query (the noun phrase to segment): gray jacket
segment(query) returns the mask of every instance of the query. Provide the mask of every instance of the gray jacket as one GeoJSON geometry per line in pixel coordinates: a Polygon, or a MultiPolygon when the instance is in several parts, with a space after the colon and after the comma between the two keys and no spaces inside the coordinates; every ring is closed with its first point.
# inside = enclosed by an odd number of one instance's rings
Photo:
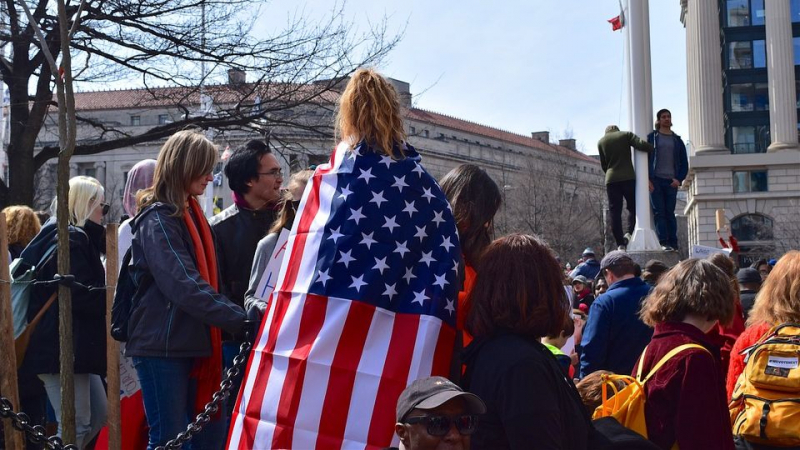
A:
{"type": "Polygon", "coordinates": [[[266,312],[267,301],[261,299],[255,295],[256,290],[261,280],[263,274],[269,263],[270,258],[278,241],[279,233],[270,233],[259,241],[255,253],[251,270],[248,289],[245,294],[244,306],[247,311],[254,307],[258,308],[262,315],[266,312]]]}
{"type": "Polygon", "coordinates": [[[144,210],[135,220],[132,244],[132,275],[137,281],[142,279],[143,274],[149,273],[154,280],[140,298],[129,319],[129,339],[126,345],[126,356],[153,357],[203,357],[211,354],[210,325],[234,333],[241,329],[246,318],[244,310],[216,291],[201,277],[196,267],[196,257],[190,237],[182,218],[169,216],[174,209],[170,206],[158,203],[144,210]]]}

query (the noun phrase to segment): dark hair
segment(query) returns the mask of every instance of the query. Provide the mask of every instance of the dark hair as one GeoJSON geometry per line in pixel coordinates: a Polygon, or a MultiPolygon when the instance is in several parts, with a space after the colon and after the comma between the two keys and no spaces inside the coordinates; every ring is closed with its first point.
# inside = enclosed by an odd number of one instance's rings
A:
{"type": "MultiPolygon", "coordinates": [[[[630,259],[624,259],[614,263],[614,264],[604,268],[611,272],[617,278],[627,275],[641,276],[641,267],[630,259]]],[[[601,271],[601,275],[605,278],[605,273],[601,271]]]]}
{"type": "Polygon", "coordinates": [[[553,335],[546,336],[551,339],[556,339],[562,336],[568,338],[574,335],[575,331],[575,326],[574,321],[572,317],[569,313],[571,312],[568,311],[562,330],[558,333],[553,335]]]}
{"type": "Polygon", "coordinates": [[[660,120],[662,114],[665,113],[669,113],[671,116],[671,112],[667,109],[666,108],[659,110],[656,114],[657,121],[658,120],[660,120]]]}
{"type": "Polygon", "coordinates": [[[734,301],[735,292],[729,276],[709,260],[699,259],[689,259],[681,262],[665,274],[653,290],[646,298],[639,315],[647,325],[651,326],[668,321],[681,321],[689,314],[695,314],[711,320],[718,320],[724,325],[730,322],[735,312],[734,301]]]}
{"type": "Polygon", "coordinates": [[[247,193],[250,188],[246,183],[258,177],[258,173],[260,160],[264,154],[271,154],[271,151],[265,142],[257,140],[252,140],[243,146],[237,147],[232,153],[224,169],[224,174],[228,179],[230,189],[235,192],[241,194],[247,193]]]}
{"type": "Polygon", "coordinates": [[[558,335],[563,329],[570,307],[561,280],[561,270],[550,248],[536,236],[513,234],[492,242],[481,258],[474,285],[467,302],[470,306],[466,324],[467,330],[476,338],[491,336],[498,330],[507,330],[517,334],[538,338],[549,335],[558,335]]]}
{"type": "Polygon", "coordinates": [[[765,259],[760,259],[752,263],[750,267],[754,269],[758,270],[761,265],[765,265],[769,266],[769,264],[767,260],[765,259]]]}
{"type": "Polygon", "coordinates": [[[463,164],[450,171],[440,180],[441,187],[451,206],[458,228],[460,244],[467,264],[473,267],[477,266],[483,253],[492,241],[494,232],[493,225],[493,219],[502,204],[502,197],[498,187],[485,170],[475,165],[469,164],[463,164]]]}

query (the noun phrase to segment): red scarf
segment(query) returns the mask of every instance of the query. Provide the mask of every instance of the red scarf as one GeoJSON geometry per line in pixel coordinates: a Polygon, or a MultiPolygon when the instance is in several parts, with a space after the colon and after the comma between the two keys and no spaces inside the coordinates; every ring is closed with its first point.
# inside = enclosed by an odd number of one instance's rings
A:
{"type": "MultiPolygon", "coordinates": [[[[210,227],[196,199],[190,196],[189,201],[190,211],[185,212],[183,219],[191,237],[197,261],[197,269],[201,276],[215,291],[219,290],[217,263],[214,245],[210,227]],[[192,215],[197,218],[196,222],[192,219],[192,215]]],[[[190,376],[197,380],[197,390],[195,400],[195,412],[202,412],[207,402],[211,401],[213,393],[218,389],[222,378],[222,361],[221,332],[219,328],[211,326],[210,332],[212,352],[210,356],[202,358],[197,358],[190,376]]]]}

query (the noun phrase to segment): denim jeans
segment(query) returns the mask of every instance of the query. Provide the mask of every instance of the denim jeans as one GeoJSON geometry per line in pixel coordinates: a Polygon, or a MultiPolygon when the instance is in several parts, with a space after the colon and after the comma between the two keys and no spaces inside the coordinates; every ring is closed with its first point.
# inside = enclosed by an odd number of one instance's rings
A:
{"type": "MultiPolygon", "coordinates": [[[[84,448],[99,432],[106,422],[107,404],[107,395],[101,377],[95,374],[74,374],[75,420],[76,442],[78,448],[84,448]]],[[[59,374],[41,374],[37,376],[42,380],[49,400],[55,412],[58,423],[58,436],[62,436],[61,411],[61,387],[59,374]]]]}
{"type": "Polygon", "coordinates": [[[675,215],[675,211],[677,194],[678,189],[671,186],[672,180],[656,177],[651,180],[654,188],[650,195],[651,202],[657,235],[662,246],[663,245],[678,249],[677,228],[677,223],[675,215]]]}
{"type": "MultiPolygon", "coordinates": [[[[181,432],[185,431],[193,414],[196,388],[195,383],[190,380],[190,374],[194,362],[194,358],[133,357],[133,363],[138,375],[149,429],[149,440],[147,450],[153,450],[158,446],[163,445],[177,436],[181,432]]],[[[186,443],[182,449],[191,450],[191,443],[186,443]]]]}

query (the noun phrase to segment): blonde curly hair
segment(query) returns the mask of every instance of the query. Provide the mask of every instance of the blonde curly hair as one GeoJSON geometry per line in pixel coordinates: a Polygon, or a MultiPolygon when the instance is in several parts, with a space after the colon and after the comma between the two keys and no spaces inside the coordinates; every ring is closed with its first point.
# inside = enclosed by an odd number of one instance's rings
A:
{"type": "Polygon", "coordinates": [[[41,228],[41,224],[39,219],[35,212],[30,208],[26,206],[17,205],[7,207],[2,210],[6,217],[9,245],[18,244],[24,247],[34,238],[41,228]]]}

